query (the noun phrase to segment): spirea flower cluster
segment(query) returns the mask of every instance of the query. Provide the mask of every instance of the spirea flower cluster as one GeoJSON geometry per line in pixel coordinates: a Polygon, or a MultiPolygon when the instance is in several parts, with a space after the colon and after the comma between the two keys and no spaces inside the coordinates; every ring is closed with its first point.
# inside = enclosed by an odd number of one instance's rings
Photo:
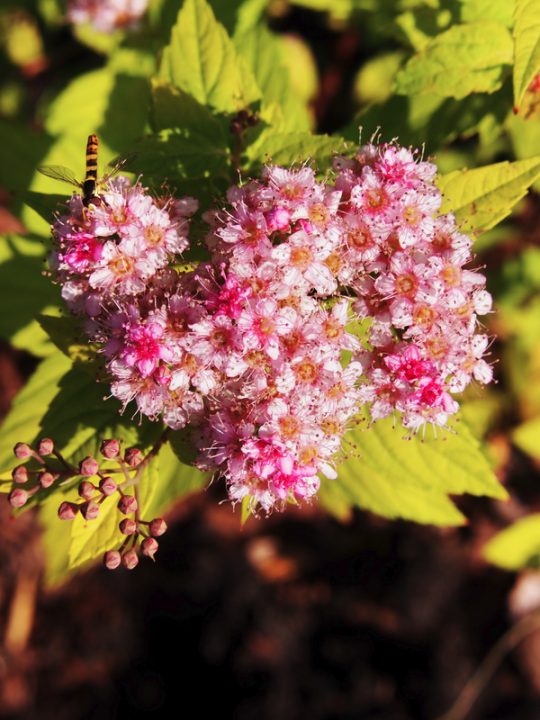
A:
{"type": "Polygon", "coordinates": [[[146,11],[148,4],[148,0],[71,0],[68,5],[67,13],[69,21],[77,25],[89,23],[98,31],[109,34],[120,28],[133,26],[146,11]]]}
{"type": "Polygon", "coordinates": [[[344,452],[342,439],[366,404],[373,421],[400,413],[404,426],[414,433],[427,423],[443,427],[459,407],[451,393],[460,393],[473,378],[484,384],[492,379],[491,367],[481,358],[490,342],[478,329],[477,317],[492,308],[483,275],[469,270],[471,239],[460,232],[452,214],[440,215],[441,195],[434,183],[436,166],[395,145],[363,145],[355,159],[335,158],[333,183],[317,182],[310,166],[287,170],[273,165],[265,168],[260,179],[230,188],[223,206],[203,213],[211,261],[181,269],[181,254],[188,244],[189,217],[198,209],[196,199],[153,198],[138,184],[131,186],[124,177],[111,182],[100,206],[84,210],[79,196],[72,197],[69,214],[58,218],[52,229],[59,245],[51,260],[71,312],[86,317],[85,328],[91,341],[100,342],[112,383],[112,392],[125,406],[134,399],[140,412],[176,430],[192,425],[197,467],[225,476],[232,501],[249,496],[252,508],[281,507],[288,499],[313,497],[320,485],[319,473],[333,479],[344,452]]]}

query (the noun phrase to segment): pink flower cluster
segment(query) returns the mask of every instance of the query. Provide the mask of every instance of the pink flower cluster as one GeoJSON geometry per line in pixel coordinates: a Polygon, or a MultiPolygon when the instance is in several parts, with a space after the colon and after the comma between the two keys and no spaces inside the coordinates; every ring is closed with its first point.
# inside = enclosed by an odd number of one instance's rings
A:
{"type": "Polygon", "coordinates": [[[95,30],[109,34],[120,28],[131,26],[145,13],[148,5],[148,0],[71,0],[68,5],[67,14],[70,21],[76,25],[91,23],[95,30]]]}
{"type": "Polygon", "coordinates": [[[477,315],[490,311],[491,301],[482,275],[462,268],[471,260],[471,239],[461,234],[452,215],[438,215],[442,197],[434,184],[436,167],[398,146],[363,146],[355,159],[336,158],[334,183],[317,183],[312,168],[265,167],[260,180],[229,189],[224,207],[204,213],[211,261],[179,269],[179,254],[187,247],[188,219],[198,207],[195,199],[151,198],[139,184],[131,187],[124,177],[111,182],[101,205],[84,211],[79,196],[71,199],[71,215],[60,217],[52,228],[59,244],[52,261],[72,313],[88,316],[84,326],[91,340],[101,343],[112,382],[112,393],[125,405],[135,399],[140,412],[177,430],[191,423],[198,467],[225,476],[232,501],[249,497],[251,508],[282,506],[288,499],[313,497],[319,486],[319,473],[335,479],[345,431],[353,425],[362,405],[370,404],[370,415],[375,420],[400,412],[404,426],[414,432],[427,423],[443,426],[459,406],[449,393],[461,392],[473,377],[482,384],[491,381],[491,369],[482,358],[488,344],[487,336],[476,333],[477,315]]]}

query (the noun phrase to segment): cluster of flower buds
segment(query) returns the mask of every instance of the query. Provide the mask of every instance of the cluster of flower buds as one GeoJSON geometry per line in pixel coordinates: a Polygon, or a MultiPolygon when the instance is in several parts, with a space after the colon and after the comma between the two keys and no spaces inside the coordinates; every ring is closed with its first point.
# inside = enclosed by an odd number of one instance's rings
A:
{"type": "Polygon", "coordinates": [[[140,539],[140,553],[152,558],[159,548],[156,539],[168,529],[164,519],[158,518],[151,521],[144,521],[140,518],[137,497],[124,491],[129,487],[136,487],[138,473],[146,464],[141,452],[135,448],[126,449],[122,457],[118,440],[103,440],[100,451],[104,458],[114,461],[119,467],[101,472],[98,462],[91,456],[84,458],[77,468],[70,465],[55,448],[52,440],[42,439],[35,450],[25,443],[18,443],[14,450],[16,457],[22,460],[33,458],[42,468],[38,470],[30,470],[24,465],[16,466],[11,475],[16,484],[26,483],[32,476],[38,480],[30,490],[14,487],[7,498],[13,507],[21,507],[40,489],[48,489],[59,480],[62,485],[79,475],[83,478],[78,487],[80,502],[62,502],[58,510],[58,517],[63,520],[73,520],[79,511],[86,521],[95,520],[99,514],[101,504],[109,497],[118,494],[117,509],[125,517],[119,523],[119,530],[126,538],[119,550],[112,550],[106,553],[104,560],[107,567],[114,570],[121,563],[130,570],[138,564],[136,545],[140,539]],[[52,454],[59,462],[59,467],[53,467],[43,458],[52,454]],[[88,478],[97,478],[98,485],[93,482],[88,478]],[[118,482],[110,476],[117,474],[118,482]],[[130,471],[135,471],[135,477],[130,476],[130,471]]]}
{"type": "Polygon", "coordinates": [[[461,233],[452,214],[440,215],[441,195],[435,184],[436,167],[397,145],[365,145],[354,159],[335,158],[333,182],[318,182],[310,166],[287,170],[273,165],[265,168],[260,179],[229,189],[225,204],[202,215],[210,228],[205,237],[212,260],[178,274],[179,254],[187,245],[188,218],[198,207],[194,199],[152,201],[139,185],[129,187],[124,177],[111,184],[102,204],[84,211],[79,197],[71,200],[71,214],[58,219],[53,228],[59,247],[52,260],[71,311],[87,317],[85,328],[91,340],[101,343],[112,383],[112,393],[125,404],[135,399],[140,412],[177,430],[191,423],[198,467],[225,476],[232,501],[249,497],[251,509],[281,507],[289,500],[313,497],[319,486],[319,473],[335,479],[337,465],[344,458],[343,435],[356,422],[361,405],[369,405],[372,421],[400,413],[404,427],[415,433],[427,423],[444,428],[459,406],[450,393],[461,392],[472,379],[485,384],[493,378],[490,366],[481,358],[490,342],[485,334],[477,333],[477,316],[489,312],[492,303],[482,275],[464,268],[472,259],[470,238],[461,233]]]}
{"type": "Polygon", "coordinates": [[[146,11],[149,0],[70,0],[67,10],[67,14],[69,21],[76,25],[91,24],[95,30],[109,34],[118,29],[133,26],[146,11]]]}

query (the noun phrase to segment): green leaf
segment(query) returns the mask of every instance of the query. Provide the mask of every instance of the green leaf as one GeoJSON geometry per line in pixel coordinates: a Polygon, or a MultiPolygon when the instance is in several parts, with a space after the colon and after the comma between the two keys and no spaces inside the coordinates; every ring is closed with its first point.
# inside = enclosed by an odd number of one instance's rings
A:
{"type": "Polygon", "coordinates": [[[46,250],[40,238],[10,236],[5,236],[0,246],[0,304],[4,311],[0,315],[0,337],[10,341],[15,347],[27,350],[38,356],[46,356],[54,352],[54,347],[47,336],[34,319],[35,311],[55,312],[62,303],[59,287],[52,284],[50,278],[43,275],[45,266],[44,261],[46,250]]]}
{"type": "MultiPolygon", "coordinates": [[[[71,544],[71,523],[67,521],[61,521],[58,517],[58,510],[60,503],[57,494],[43,500],[38,512],[39,522],[43,530],[42,541],[45,557],[45,585],[49,587],[57,586],[75,572],[69,570],[69,552],[71,544]]],[[[79,498],[77,488],[73,487],[62,499],[71,502],[76,502],[79,498]]]]}
{"type": "Polygon", "coordinates": [[[61,352],[56,352],[41,363],[26,385],[13,400],[12,409],[4,421],[0,438],[0,472],[13,468],[17,463],[13,454],[13,449],[17,442],[31,442],[39,436],[40,422],[50,404],[58,393],[61,380],[72,366],[70,362],[61,352]]]}
{"type": "Polygon", "coordinates": [[[514,89],[514,107],[519,109],[525,93],[530,82],[540,70],[540,0],[516,0],[514,16],[514,27],[513,34],[515,46],[513,75],[514,89]]]}
{"type": "Polygon", "coordinates": [[[270,162],[274,164],[287,167],[300,159],[312,158],[323,174],[331,164],[333,158],[336,153],[344,152],[345,147],[342,139],[337,137],[297,132],[284,134],[269,129],[264,131],[256,142],[246,148],[245,152],[246,158],[243,165],[248,173],[258,175],[263,164],[270,162]]]}
{"type": "Polygon", "coordinates": [[[441,212],[453,212],[457,218],[467,220],[472,231],[478,232],[490,229],[510,214],[513,206],[526,194],[527,190],[540,175],[540,155],[512,163],[504,162],[471,170],[455,171],[439,178],[437,185],[445,196],[441,212]]]}
{"type": "Polygon", "coordinates": [[[509,31],[502,24],[490,21],[456,25],[429,42],[423,51],[411,58],[396,79],[396,91],[400,94],[410,95],[423,94],[433,94],[460,99],[474,92],[493,92],[501,86],[508,67],[512,63],[513,45],[509,31]]]}
{"type": "Polygon", "coordinates": [[[237,53],[223,26],[217,22],[211,8],[205,0],[186,0],[178,15],[178,20],[172,31],[170,45],[164,48],[160,77],[185,92],[193,96],[200,104],[209,106],[220,112],[235,113],[260,98],[260,91],[245,62],[237,53]]]}
{"type": "Polygon", "coordinates": [[[517,521],[512,525],[499,533],[484,546],[483,553],[487,561],[508,570],[519,570],[527,566],[540,567],[540,514],[537,513],[517,521]]]}
{"type": "Polygon", "coordinates": [[[518,426],[512,433],[512,439],[516,446],[529,455],[537,460],[540,460],[540,418],[536,417],[518,426]]]}
{"type": "Polygon", "coordinates": [[[461,5],[460,16],[461,23],[469,23],[479,21],[483,21],[487,18],[493,21],[501,23],[510,29],[513,27],[514,0],[459,0],[461,5]]]}
{"type": "Polygon", "coordinates": [[[58,348],[78,367],[91,375],[95,379],[96,375],[104,369],[104,361],[98,353],[99,344],[89,343],[80,318],[69,316],[56,317],[47,315],[38,315],[37,319],[40,325],[58,348]]]}
{"type": "Polygon", "coordinates": [[[400,431],[393,428],[393,420],[379,421],[363,432],[355,431],[347,435],[347,439],[359,448],[360,459],[349,459],[340,467],[338,479],[324,482],[319,493],[323,503],[340,518],[347,514],[347,505],[354,505],[389,518],[400,518],[438,525],[455,525],[463,523],[463,517],[447,496],[453,494],[487,495],[502,499],[508,496],[496,479],[477,442],[463,423],[459,424],[459,434],[449,434],[445,439],[435,439],[429,431],[423,441],[417,435],[405,442],[400,431]]]}
{"type": "Polygon", "coordinates": [[[152,78],[152,112],[155,131],[180,128],[188,128],[207,138],[209,142],[216,143],[224,149],[228,147],[228,138],[227,133],[230,120],[226,118],[226,125],[222,119],[215,116],[208,107],[199,103],[196,99],[168,83],[158,78],[152,78]]]}
{"type": "Polygon", "coordinates": [[[220,127],[216,126],[216,133],[212,138],[189,127],[182,127],[164,130],[156,135],[144,139],[135,145],[140,154],[135,163],[137,169],[156,180],[166,178],[173,184],[180,180],[187,180],[191,182],[204,178],[230,177],[230,154],[220,127]]]}
{"type": "Polygon", "coordinates": [[[262,92],[263,102],[263,108],[275,103],[279,104],[282,110],[283,121],[277,129],[283,132],[309,131],[311,124],[310,117],[305,103],[293,90],[289,73],[284,54],[285,48],[282,39],[273,34],[262,24],[235,36],[234,40],[238,51],[246,61],[250,69],[253,73],[256,81],[262,92]]]}
{"type": "Polygon", "coordinates": [[[178,460],[169,442],[159,452],[159,479],[154,484],[154,493],[145,510],[148,518],[153,519],[163,514],[173,503],[198,491],[209,484],[211,477],[210,473],[203,473],[191,465],[187,465],[178,460]]]}
{"type": "Polygon", "coordinates": [[[60,206],[64,206],[66,201],[66,194],[48,194],[29,191],[22,191],[17,194],[22,200],[22,201],[31,208],[48,223],[52,223],[56,213],[58,213],[60,206]]]}

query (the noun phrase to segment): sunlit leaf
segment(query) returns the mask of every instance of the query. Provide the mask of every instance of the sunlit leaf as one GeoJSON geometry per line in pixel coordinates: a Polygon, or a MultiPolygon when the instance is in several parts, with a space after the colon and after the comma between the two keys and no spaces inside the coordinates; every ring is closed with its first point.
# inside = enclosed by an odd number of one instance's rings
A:
{"type": "Polygon", "coordinates": [[[398,93],[407,95],[432,94],[448,97],[462,98],[473,92],[493,92],[501,86],[506,72],[512,61],[513,49],[512,40],[508,29],[499,23],[487,20],[483,22],[455,25],[429,42],[423,50],[410,59],[396,79],[396,89],[398,93]]]}
{"type": "Polygon", "coordinates": [[[516,0],[514,16],[514,28],[513,33],[515,46],[513,75],[514,89],[514,102],[515,108],[519,108],[526,90],[533,77],[540,71],[540,0],[516,0]]]}
{"type": "Polygon", "coordinates": [[[526,194],[527,190],[540,175],[540,155],[526,160],[511,163],[504,162],[471,170],[466,169],[453,172],[439,178],[437,184],[444,196],[442,212],[453,212],[457,218],[467,220],[468,228],[478,232],[492,228],[509,214],[516,203],[526,194]]]}
{"type": "Polygon", "coordinates": [[[216,21],[213,11],[205,0],[186,0],[178,16],[178,20],[172,31],[170,44],[164,49],[160,74],[161,78],[194,97],[201,105],[208,105],[221,112],[235,113],[260,98],[260,91],[244,60],[239,56],[230,38],[222,25],[216,21]]]}
{"type": "Polygon", "coordinates": [[[540,567],[540,514],[536,513],[520,520],[496,535],[482,550],[487,561],[509,570],[518,570],[530,565],[536,567],[540,567]]]}
{"type": "Polygon", "coordinates": [[[487,495],[503,499],[508,495],[496,479],[477,442],[462,422],[458,427],[459,434],[447,434],[446,439],[435,439],[430,430],[423,441],[417,436],[403,441],[403,429],[393,428],[393,420],[379,421],[363,432],[353,431],[345,437],[357,447],[361,458],[348,458],[338,470],[338,479],[323,482],[320,492],[321,500],[340,517],[346,516],[349,504],[391,518],[400,518],[438,525],[457,525],[464,521],[463,517],[448,497],[449,494],[487,495]]]}

